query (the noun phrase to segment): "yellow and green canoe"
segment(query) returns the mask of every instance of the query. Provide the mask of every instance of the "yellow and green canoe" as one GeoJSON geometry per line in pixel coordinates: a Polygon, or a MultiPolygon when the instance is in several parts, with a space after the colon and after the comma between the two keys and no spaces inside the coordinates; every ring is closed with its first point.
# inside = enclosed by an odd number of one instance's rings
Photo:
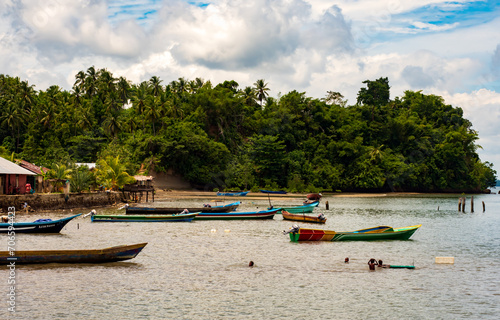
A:
{"type": "Polygon", "coordinates": [[[415,225],[401,228],[394,228],[387,226],[382,226],[346,232],[338,232],[331,230],[326,230],[302,228],[296,227],[287,232],[289,234],[291,242],[306,241],[362,241],[385,240],[408,240],[417,230],[422,225],[415,225]]]}

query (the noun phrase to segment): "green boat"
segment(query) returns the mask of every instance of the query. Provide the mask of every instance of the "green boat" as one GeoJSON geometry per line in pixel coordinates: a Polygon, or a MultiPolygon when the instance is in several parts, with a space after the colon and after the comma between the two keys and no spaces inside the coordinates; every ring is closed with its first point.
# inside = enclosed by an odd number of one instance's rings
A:
{"type": "Polygon", "coordinates": [[[91,216],[91,221],[94,222],[189,222],[193,220],[200,212],[194,213],[182,213],[178,214],[158,215],[153,215],[149,214],[143,215],[97,215],[95,214],[91,216]]]}
{"type": "Polygon", "coordinates": [[[281,207],[279,208],[277,213],[282,213],[282,211],[286,211],[289,213],[312,213],[314,209],[314,208],[318,207],[320,201],[316,201],[314,202],[298,206],[288,207],[281,207]]]}
{"type": "Polygon", "coordinates": [[[284,233],[288,233],[291,241],[295,242],[302,241],[361,241],[384,240],[408,240],[417,230],[422,225],[416,225],[400,228],[394,228],[387,226],[381,226],[353,231],[347,232],[338,232],[330,230],[300,228],[296,226],[284,233]]]}

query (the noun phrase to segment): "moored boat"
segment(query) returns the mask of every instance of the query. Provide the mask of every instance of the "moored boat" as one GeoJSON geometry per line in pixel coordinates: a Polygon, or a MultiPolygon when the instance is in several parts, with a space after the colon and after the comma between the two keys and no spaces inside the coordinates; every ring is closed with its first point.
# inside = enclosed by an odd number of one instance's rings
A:
{"type": "Polygon", "coordinates": [[[361,241],[384,240],[408,240],[418,229],[422,225],[415,225],[401,228],[394,228],[387,226],[381,226],[353,231],[347,232],[338,232],[330,230],[299,228],[298,226],[294,226],[291,230],[288,231],[291,241],[295,242],[302,241],[361,241]]]}
{"type": "Polygon", "coordinates": [[[287,194],[287,192],[282,190],[280,191],[275,191],[267,190],[259,189],[260,192],[268,194],[287,194]]]}
{"type": "Polygon", "coordinates": [[[251,212],[237,212],[237,211],[226,213],[200,213],[196,216],[195,220],[231,220],[266,219],[273,219],[274,216],[278,209],[274,209],[270,210],[266,210],[251,212]]]}
{"type": "Polygon", "coordinates": [[[193,220],[200,212],[196,212],[194,213],[181,213],[177,214],[157,215],[91,215],[91,222],[189,222],[193,220]]]}
{"type": "Polygon", "coordinates": [[[247,191],[243,192],[217,192],[217,196],[246,196],[249,192],[250,191],[247,191]]]}
{"type": "Polygon", "coordinates": [[[13,263],[18,264],[30,264],[53,263],[99,263],[121,261],[135,258],[139,253],[148,243],[139,243],[141,244],[129,245],[124,245],[101,249],[71,250],[43,250],[21,251],[0,251],[0,264],[9,264],[13,263]]]}
{"type": "Polygon", "coordinates": [[[154,214],[158,215],[167,214],[172,214],[179,213],[186,209],[190,212],[214,212],[218,213],[223,212],[229,212],[233,211],[237,209],[241,202],[236,202],[225,205],[210,206],[186,208],[158,207],[134,207],[126,206],[126,214],[154,214]]]}
{"type": "Polygon", "coordinates": [[[282,207],[278,208],[278,213],[282,213],[282,211],[286,211],[290,213],[312,213],[315,207],[319,206],[319,201],[316,201],[311,203],[297,206],[286,207],[282,207]]]}
{"type": "Polygon", "coordinates": [[[283,219],[288,220],[306,222],[315,223],[319,223],[323,224],[327,221],[326,217],[322,214],[321,214],[317,216],[311,216],[303,214],[296,214],[290,213],[286,210],[282,210],[281,212],[283,217],[283,219]]]}
{"type": "Polygon", "coordinates": [[[10,231],[14,231],[16,233],[59,233],[66,224],[73,219],[81,215],[82,214],[78,214],[72,216],[56,220],[46,219],[39,219],[33,222],[12,222],[0,223],[0,233],[6,233],[10,231]]]}

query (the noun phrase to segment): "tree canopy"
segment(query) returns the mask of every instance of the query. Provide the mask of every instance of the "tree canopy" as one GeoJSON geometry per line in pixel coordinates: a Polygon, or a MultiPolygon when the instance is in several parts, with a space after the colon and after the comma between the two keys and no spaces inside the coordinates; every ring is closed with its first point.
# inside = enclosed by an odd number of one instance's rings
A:
{"type": "MultiPolygon", "coordinates": [[[[207,189],[219,188],[246,189],[267,187],[292,191],[333,190],[357,191],[378,190],[437,192],[454,191],[479,191],[496,184],[496,173],[490,163],[481,161],[476,153],[478,133],[472,129],[472,123],[464,118],[462,109],[446,104],[442,97],[409,91],[391,101],[388,77],[364,81],[357,97],[357,103],[349,106],[341,93],[332,90],[322,99],[315,99],[295,90],[276,98],[268,97],[268,84],[261,78],[251,86],[242,87],[233,79],[213,86],[211,82],[198,78],[191,80],[180,78],[168,83],[156,76],[147,81],[135,84],[122,77],[116,79],[109,70],[91,67],[76,74],[73,88],[70,92],[54,85],[42,91],[16,77],[0,75],[0,140],[2,153],[52,168],[73,162],[97,162],[99,169],[98,179],[111,188],[119,188],[129,177],[111,174],[115,169],[133,174],[141,167],[158,171],[172,170],[181,175],[194,186],[207,189]]],[[[83,186],[87,178],[80,176],[83,186]]]]}

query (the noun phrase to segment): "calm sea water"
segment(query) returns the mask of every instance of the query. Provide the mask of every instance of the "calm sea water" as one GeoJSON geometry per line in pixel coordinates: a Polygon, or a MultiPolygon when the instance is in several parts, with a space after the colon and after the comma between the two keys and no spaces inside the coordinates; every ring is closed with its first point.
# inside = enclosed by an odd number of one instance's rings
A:
{"type": "MultiPolygon", "coordinates": [[[[8,312],[8,270],[4,267],[0,274],[3,291],[0,306],[0,319],[320,319],[498,319],[500,312],[500,194],[474,196],[475,212],[471,214],[469,201],[465,213],[458,213],[458,195],[423,196],[351,197],[325,197],[317,213],[322,212],[329,218],[324,227],[311,224],[306,226],[345,231],[381,225],[397,227],[423,224],[409,241],[291,243],[282,232],[293,224],[278,215],[270,221],[196,221],[189,223],[91,223],[89,219],[78,219],[69,223],[59,235],[16,235],[16,250],[98,248],[143,242],[150,243],[135,259],[125,262],[96,265],[56,265],[16,266],[16,313],[8,312]],[[416,269],[380,269],[369,272],[367,262],[371,257],[383,260],[386,264],[415,265],[416,269]],[[435,264],[435,257],[455,257],[455,264],[435,264]],[[255,261],[255,268],[247,267],[250,260],[255,261]],[[325,210],[325,201],[329,202],[330,210],[325,210]],[[350,257],[350,263],[344,264],[345,257],[350,257]],[[481,210],[483,200],[487,211],[481,210]]],[[[268,200],[244,199],[241,211],[251,211],[266,208],[268,200]]],[[[169,206],[195,206],[209,201],[201,199],[155,204],[169,206]]],[[[71,213],[60,211],[28,218],[60,218],[71,213]]],[[[300,204],[300,199],[277,200],[272,204],[300,204]]],[[[7,250],[7,236],[0,235],[1,250],[7,250]]],[[[124,213],[113,209],[98,209],[99,213],[124,213]]],[[[29,220],[18,213],[18,220],[29,220]]]]}

